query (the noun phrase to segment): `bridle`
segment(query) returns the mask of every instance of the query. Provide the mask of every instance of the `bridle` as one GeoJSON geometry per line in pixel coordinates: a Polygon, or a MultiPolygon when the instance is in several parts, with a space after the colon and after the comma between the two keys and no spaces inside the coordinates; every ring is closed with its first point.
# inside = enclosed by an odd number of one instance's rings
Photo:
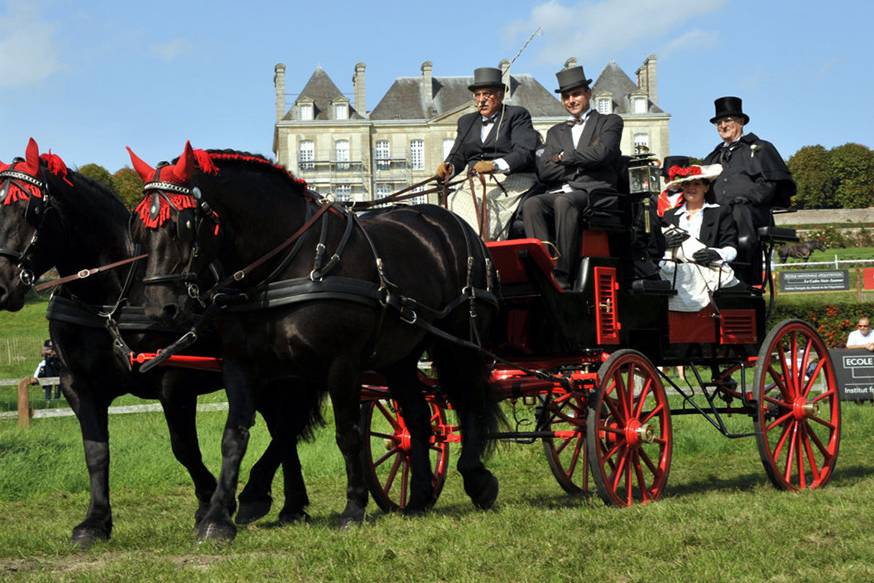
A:
{"type": "MultiPolygon", "coordinates": [[[[187,264],[181,272],[177,273],[154,275],[143,279],[142,283],[147,286],[180,283],[185,286],[188,296],[205,308],[206,303],[201,294],[200,285],[200,273],[193,269],[194,263],[202,254],[202,234],[205,229],[211,230],[214,244],[218,245],[222,231],[218,215],[202,197],[199,187],[187,187],[159,180],[160,164],[154,180],[145,184],[143,188],[145,195],[152,197],[150,212],[151,217],[156,218],[164,201],[177,216],[177,237],[183,241],[191,241],[192,245],[187,264]],[[169,193],[179,194],[192,197],[196,203],[193,207],[181,208],[174,203],[169,193]]],[[[206,266],[217,284],[222,278],[222,269],[217,259],[213,259],[206,266]]]]}
{"type": "Polygon", "coordinates": [[[25,212],[25,221],[34,228],[34,232],[29,241],[21,251],[5,246],[0,246],[0,257],[5,257],[15,264],[19,271],[19,278],[22,284],[27,287],[32,287],[36,278],[33,268],[31,256],[40,238],[40,233],[51,205],[47,181],[38,179],[20,171],[10,169],[0,172],[0,205],[10,193],[10,187],[15,186],[28,195],[28,200],[25,212]],[[40,193],[39,197],[24,187],[23,183],[36,187],[40,193]]]}

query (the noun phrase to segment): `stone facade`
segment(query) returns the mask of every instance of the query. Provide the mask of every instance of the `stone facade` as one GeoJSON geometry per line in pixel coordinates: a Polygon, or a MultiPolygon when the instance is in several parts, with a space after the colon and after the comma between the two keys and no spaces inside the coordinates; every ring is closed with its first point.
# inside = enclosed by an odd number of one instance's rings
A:
{"type": "MultiPolygon", "coordinates": [[[[345,199],[364,200],[376,199],[431,177],[437,164],[444,159],[454,140],[458,118],[474,110],[470,93],[467,89],[472,77],[434,77],[431,61],[421,65],[419,77],[398,77],[371,112],[366,110],[365,63],[356,63],[352,79],[353,101],[348,100],[323,69],[318,66],[293,103],[287,103],[285,93],[285,65],[277,64],[275,68],[276,119],[273,148],[276,160],[307,181],[315,190],[345,199]]],[[[660,158],[668,155],[669,117],[657,106],[656,59],[650,55],[637,72],[637,83],[633,82],[615,63],[608,64],[593,85],[592,107],[623,116],[625,124],[621,145],[624,154],[635,153],[635,142],[642,143],[660,158]]],[[[531,76],[510,74],[509,61],[499,63],[509,90],[505,103],[526,107],[532,115],[535,128],[544,136],[551,126],[566,119],[567,114],[554,93],[531,76]]],[[[569,59],[564,66],[576,66],[576,60],[569,59]]]]}

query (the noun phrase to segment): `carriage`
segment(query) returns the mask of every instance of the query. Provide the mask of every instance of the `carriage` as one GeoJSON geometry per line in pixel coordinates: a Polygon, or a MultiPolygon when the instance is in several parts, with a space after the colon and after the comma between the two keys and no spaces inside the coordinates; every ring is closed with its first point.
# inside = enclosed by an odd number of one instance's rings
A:
{"type": "MultiPolygon", "coordinates": [[[[665,492],[672,458],[672,415],[701,415],[727,438],[755,437],[763,466],[774,487],[789,490],[817,488],[828,482],[835,466],[840,440],[840,405],[833,367],[824,342],[809,324],[797,320],[783,321],[767,331],[766,293],[774,291],[768,269],[756,285],[714,290],[711,304],[698,312],[669,311],[668,298],[677,292],[661,282],[634,279],[634,244],[653,229],[650,185],[658,185],[654,163],[645,155],[632,160],[628,190],[615,206],[589,214],[581,243],[581,262],[572,289],[563,289],[552,276],[554,261],[545,242],[522,238],[486,243],[500,279],[501,301],[499,336],[491,356],[489,383],[494,397],[513,409],[528,408],[531,421],[494,434],[490,438],[532,442],[541,440],[550,469],[561,487],[571,494],[589,493],[592,484],[605,503],[622,506],[658,500],[665,492]],[[753,429],[737,433],[725,419],[734,414],[751,417],[753,429]],[[667,371],[673,367],[685,368],[685,384],[667,371]]],[[[362,454],[370,494],[384,511],[404,509],[409,501],[412,450],[410,430],[383,377],[370,371],[361,378],[361,421],[364,443],[362,454]]],[[[458,425],[452,421],[452,406],[436,380],[421,370],[418,376],[431,412],[430,465],[436,499],[447,477],[451,447],[462,439],[458,425]]],[[[767,258],[778,243],[796,240],[794,231],[769,226],[759,231],[767,258]]],[[[166,364],[207,366],[182,362],[186,356],[165,356],[166,364]]],[[[157,355],[131,355],[135,362],[146,363],[157,355]]]]}

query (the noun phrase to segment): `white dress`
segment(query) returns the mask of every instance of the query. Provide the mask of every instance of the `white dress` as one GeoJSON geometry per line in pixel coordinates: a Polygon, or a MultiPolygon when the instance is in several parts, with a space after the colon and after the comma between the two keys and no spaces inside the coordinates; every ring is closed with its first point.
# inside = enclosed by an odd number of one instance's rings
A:
{"type": "MultiPolygon", "coordinates": [[[[662,279],[673,282],[678,294],[669,298],[669,311],[698,312],[711,303],[713,292],[722,287],[728,287],[740,283],[727,263],[736,257],[736,249],[729,247],[714,249],[724,258],[721,263],[709,266],[699,265],[693,261],[692,256],[698,250],[707,248],[698,238],[700,234],[703,212],[690,215],[685,209],[685,205],[675,212],[681,215],[679,223],[680,228],[691,235],[678,247],[666,250],[664,258],[660,265],[660,275],[662,279]]],[[[664,232],[678,228],[673,226],[663,227],[664,232]]],[[[719,206],[708,204],[704,206],[719,206]]]]}

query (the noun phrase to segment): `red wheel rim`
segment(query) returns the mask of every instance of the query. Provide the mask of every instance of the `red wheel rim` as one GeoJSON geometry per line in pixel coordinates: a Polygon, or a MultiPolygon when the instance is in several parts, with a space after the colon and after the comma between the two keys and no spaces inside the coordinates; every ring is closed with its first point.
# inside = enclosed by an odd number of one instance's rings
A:
{"type": "Polygon", "coordinates": [[[600,496],[606,503],[618,506],[629,506],[636,503],[647,503],[660,498],[663,494],[669,473],[672,447],[672,436],[669,405],[663,386],[653,365],[641,354],[631,350],[624,350],[613,354],[599,369],[599,388],[589,415],[588,440],[591,470],[600,496]]]}
{"type": "Polygon", "coordinates": [[[587,410],[584,400],[578,395],[566,393],[555,397],[549,405],[549,422],[545,429],[554,433],[553,438],[544,438],[543,444],[548,463],[559,485],[568,493],[589,495],[590,474],[586,441],[586,426],[587,410]]]}
{"type": "Polygon", "coordinates": [[[839,395],[833,367],[825,344],[809,325],[800,321],[783,322],[771,331],[762,347],[756,369],[758,409],[756,419],[757,439],[761,457],[767,473],[773,484],[781,489],[800,490],[817,488],[828,482],[835,466],[839,449],[841,420],[839,395]]]}
{"type": "MultiPolygon", "coordinates": [[[[387,512],[405,509],[409,499],[411,486],[410,434],[395,400],[370,400],[362,403],[362,428],[365,437],[362,452],[365,462],[365,472],[371,494],[379,507],[387,512]]],[[[434,501],[438,498],[445,482],[449,460],[449,443],[444,438],[446,423],[444,412],[437,402],[428,400],[431,410],[431,423],[433,434],[430,447],[430,461],[432,472],[432,485],[434,489],[434,501]]]]}

